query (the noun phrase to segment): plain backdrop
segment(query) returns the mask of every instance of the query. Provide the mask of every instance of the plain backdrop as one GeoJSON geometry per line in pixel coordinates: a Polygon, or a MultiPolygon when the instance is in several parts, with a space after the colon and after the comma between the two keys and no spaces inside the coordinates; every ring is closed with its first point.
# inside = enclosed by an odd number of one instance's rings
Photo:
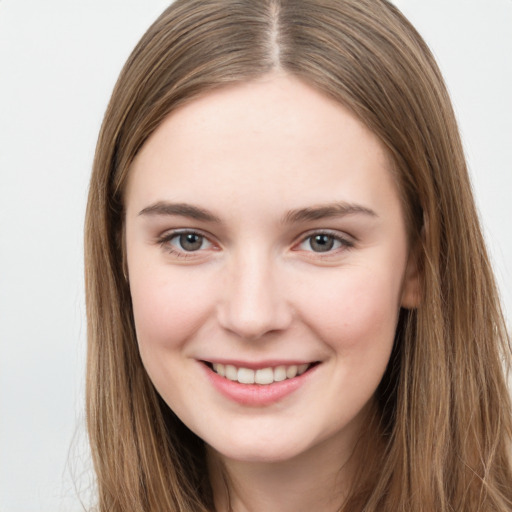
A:
{"type": "MultiPolygon", "coordinates": [[[[98,129],[115,80],[127,56],[147,27],[169,3],[162,0],[0,0],[0,512],[73,512],[82,510],[79,493],[86,506],[91,477],[83,417],[85,316],[83,284],[82,231],[88,181],[98,129]]],[[[481,217],[510,322],[512,311],[512,0],[397,0],[397,4],[419,29],[437,57],[451,93],[460,124],[481,217]]]]}

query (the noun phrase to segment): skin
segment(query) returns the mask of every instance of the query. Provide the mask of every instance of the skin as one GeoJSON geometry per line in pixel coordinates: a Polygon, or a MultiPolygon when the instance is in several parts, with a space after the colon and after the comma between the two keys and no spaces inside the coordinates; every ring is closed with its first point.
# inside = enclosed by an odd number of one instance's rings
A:
{"type": "Polygon", "coordinates": [[[294,77],[274,73],[254,82],[229,86],[202,96],[171,114],[152,135],[134,160],[125,190],[126,214],[125,234],[128,270],[138,342],[143,363],[159,393],[185,424],[207,443],[217,511],[228,510],[219,467],[226,469],[233,511],[337,510],[351,475],[350,456],[373,396],[389,360],[400,307],[416,306],[418,281],[414,263],[410,258],[403,212],[388,156],[376,136],[345,108],[294,77]],[[223,395],[211,382],[204,362],[227,361],[259,365],[274,361],[318,362],[296,390],[274,403],[258,406],[239,403],[223,395]],[[196,232],[194,251],[179,236],[188,230],[196,232]],[[176,204],[196,207],[212,218],[199,218],[176,204]],[[319,234],[324,245],[313,243],[319,234]],[[317,218],[306,214],[317,208],[317,218]]]}

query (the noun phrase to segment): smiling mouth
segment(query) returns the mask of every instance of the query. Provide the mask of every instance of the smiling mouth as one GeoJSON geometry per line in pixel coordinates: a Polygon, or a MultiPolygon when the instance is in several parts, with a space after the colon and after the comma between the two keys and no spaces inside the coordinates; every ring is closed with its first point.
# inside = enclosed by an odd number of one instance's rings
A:
{"type": "Polygon", "coordinates": [[[253,369],[226,364],[216,363],[210,363],[205,361],[205,364],[216,374],[228,380],[244,384],[250,384],[269,385],[274,383],[292,379],[305,373],[319,363],[306,363],[298,365],[281,365],[274,367],[268,367],[255,370],[253,369]]]}

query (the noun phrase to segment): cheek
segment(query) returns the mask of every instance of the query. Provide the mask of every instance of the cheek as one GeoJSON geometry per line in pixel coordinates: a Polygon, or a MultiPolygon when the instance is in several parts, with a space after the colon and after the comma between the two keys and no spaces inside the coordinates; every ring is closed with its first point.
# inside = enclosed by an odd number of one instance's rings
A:
{"type": "Polygon", "coordinates": [[[175,273],[168,270],[164,272],[147,269],[136,269],[130,272],[130,284],[137,337],[142,355],[149,350],[157,349],[180,349],[185,343],[204,322],[210,312],[214,298],[214,289],[205,279],[191,279],[187,272],[175,273]]]}
{"type": "Polygon", "coordinates": [[[369,271],[363,268],[353,268],[342,271],[324,287],[312,286],[307,288],[308,292],[304,299],[309,306],[303,308],[307,321],[320,335],[325,342],[338,351],[345,352],[382,349],[387,351],[392,346],[399,312],[401,277],[369,271]]]}

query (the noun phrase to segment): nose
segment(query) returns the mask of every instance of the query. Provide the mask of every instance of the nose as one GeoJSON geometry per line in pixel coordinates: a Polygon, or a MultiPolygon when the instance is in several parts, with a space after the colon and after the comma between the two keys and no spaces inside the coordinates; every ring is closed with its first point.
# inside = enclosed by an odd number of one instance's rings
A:
{"type": "Polygon", "coordinates": [[[218,307],[218,317],[220,325],[225,329],[246,340],[257,340],[268,334],[283,331],[290,325],[293,316],[291,306],[286,299],[281,283],[282,277],[271,258],[256,251],[252,253],[246,251],[238,257],[233,259],[225,276],[225,284],[221,300],[218,307]]]}

